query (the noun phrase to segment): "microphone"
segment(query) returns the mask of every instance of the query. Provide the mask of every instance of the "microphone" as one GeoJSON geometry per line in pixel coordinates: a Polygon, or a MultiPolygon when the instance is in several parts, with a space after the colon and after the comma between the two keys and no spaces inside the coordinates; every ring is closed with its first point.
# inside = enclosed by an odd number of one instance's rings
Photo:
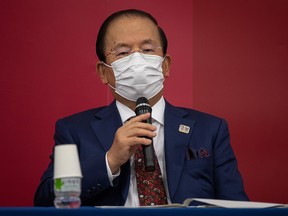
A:
{"type": "MultiPolygon", "coordinates": [[[[144,137],[151,140],[152,142],[150,145],[142,145],[143,152],[144,156],[144,162],[146,171],[154,171],[155,169],[155,163],[154,165],[155,157],[153,144],[153,139],[152,139],[148,137],[144,137]]],[[[151,106],[150,106],[148,101],[147,98],[143,97],[141,97],[137,99],[136,104],[135,112],[137,116],[143,114],[150,112],[150,116],[151,117],[144,121],[143,122],[147,123],[152,124],[151,114],[152,110],[151,106]]]]}

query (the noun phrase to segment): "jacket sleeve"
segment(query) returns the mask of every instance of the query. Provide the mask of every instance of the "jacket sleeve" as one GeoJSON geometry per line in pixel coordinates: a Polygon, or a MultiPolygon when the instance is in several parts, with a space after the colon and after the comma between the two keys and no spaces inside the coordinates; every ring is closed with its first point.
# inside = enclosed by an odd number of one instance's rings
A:
{"type": "MultiPolygon", "coordinates": [[[[81,196],[81,201],[83,205],[94,205],[93,200],[97,200],[100,195],[107,189],[111,188],[107,173],[105,159],[105,151],[100,151],[97,149],[91,149],[91,145],[97,146],[94,140],[90,142],[84,139],[79,136],[86,137],[91,137],[91,134],[83,134],[83,131],[80,132],[74,129],[80,127],[76,127],[72,126],[67,121],[63,120],[59,120],[56,124],[55,134],[54,135],[55,145],[72,143],[77,145],[83,177],[82,179],[81,196]],[[98,152],[95,156],[94,150],[98,152]],[[86,152],[93,152],[93,153],[88,153],[86,152]]],[[[48,167],[43,174],[39,185],[34,196],[34,206],[53,206],[54,197],[54,183],[53,179],[54,161],[54,154],[52,153],[50,157],[50,162],[48,167]]],[[[82,130],[89,131],[84,129],[82,130]]]]}
{"type": "MultiPolygon", "coordinates": [[[[34,196],[34,205],[37,206],[51,206],[53,205],[54,197],[54,183],[53,179],[54,163],[54,148],[53,146],[53,151],[51,155],[50,156],[50,162],[47,169],[46,169],[41,178],[40,184],[39,185],[34,196]]],[[[61,120],[56,123],[55,135],[54,133],[54,135],[55,145],[63,143],[75,143],[75,142],[69,132],[66,128],[61,122],[61,120]]]]}
{"type": "Polygon", "coordinates": [[[230,143],[230,137],[227,123],[222,119],[221,121],[216,138],[214,145],[214,166],[215,188],[215,198],[218,199],[243,200],[249,200],[244,190],[242,178],[238,170],[237,161],[234,153],[230,143]]]}

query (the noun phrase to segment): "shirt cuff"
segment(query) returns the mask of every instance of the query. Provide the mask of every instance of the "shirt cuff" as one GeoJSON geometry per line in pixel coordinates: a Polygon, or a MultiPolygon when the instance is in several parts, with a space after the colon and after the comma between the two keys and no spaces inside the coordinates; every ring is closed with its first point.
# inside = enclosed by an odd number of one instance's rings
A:
{"type": "Polygon", "coordinates": [[[120,175],[120,173],[121,169],[119,169],[113,176],[113,174],[110,168],[108,161],[107,154],[109,152],[106,152],[105,157],[106,166],[107,170],[108,176],[111,186],[113,186],[113,180],[120,175]]]}

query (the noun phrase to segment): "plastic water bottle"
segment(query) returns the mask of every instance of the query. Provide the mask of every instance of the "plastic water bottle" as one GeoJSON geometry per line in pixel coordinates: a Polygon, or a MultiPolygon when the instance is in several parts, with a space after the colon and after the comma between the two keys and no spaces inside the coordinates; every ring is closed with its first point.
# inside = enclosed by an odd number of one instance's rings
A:
{"type": "Polygon", "coordinates": [[[76,144],[64,144],[55,146],[54,168],[54,193],[55,195],[54,204],[56,208],[79,208],[81,204],[80,196],[81,192],[81,180],[82,176],[80,164],[78,154],[78,150],[76,144]]]}
{"type": "Polygon", "coordinates": [[[58,178],[54,179],[54,191],[55,195],[54,204],[56,208],[79,208],[81,205],[81,201],[80,197],[81,191],[81,178],[79,177],[68,177],[64,178],[58,178]]]}

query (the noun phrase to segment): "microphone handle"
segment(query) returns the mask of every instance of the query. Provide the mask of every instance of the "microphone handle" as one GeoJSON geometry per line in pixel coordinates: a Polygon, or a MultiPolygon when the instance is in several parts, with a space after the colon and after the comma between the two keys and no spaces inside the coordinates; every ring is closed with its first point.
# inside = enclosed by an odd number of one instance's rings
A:
{"type": "MultiPolygon", "coordinates": [[[[153,143],[153,139],[151,138],[149,138],[152,141],[150,145],[142,145],[142,147],[144,158],[144,162],[146,171],[154,171],[155,169],[155,165],[154,160],[155,162],[155,156],[153,143]]],[[[151,117],[144,121],[146,123],[152,124],[152,122],[151,117]]],[[[145,137],[147,138],[149,137],[145,137]]]]}
{"type": "Polygon", "coordinates": [[[145,145],[142,145],[142,147],[144,158],[144,162],[146,171],[154,171],[155,169],[155,165],[154,163],[155,159],[153,144],[153,138],[152,140],[151,138],[152,142],[149,146],[145,145]]]}
{"type": "MultiPolygon", "coordinates": [[[[155,169],[155,156],[153,144],[153,139],[148,137],[144,137],[151,140],[151,144],[149,145],[142,145],[142,148],[144,159],[145,170],[148,171],[154,171],[155,169]]],[[[146,98],[142,97],[143,98],[139,98],[136,103],[136,107],[135,112],[137,116],[148,112],[151,114],[152,110],[146,98]]],[[[152,121],[151,116],[147,120],[143,121],[145,123],[152,124],[152,121]]]]}

